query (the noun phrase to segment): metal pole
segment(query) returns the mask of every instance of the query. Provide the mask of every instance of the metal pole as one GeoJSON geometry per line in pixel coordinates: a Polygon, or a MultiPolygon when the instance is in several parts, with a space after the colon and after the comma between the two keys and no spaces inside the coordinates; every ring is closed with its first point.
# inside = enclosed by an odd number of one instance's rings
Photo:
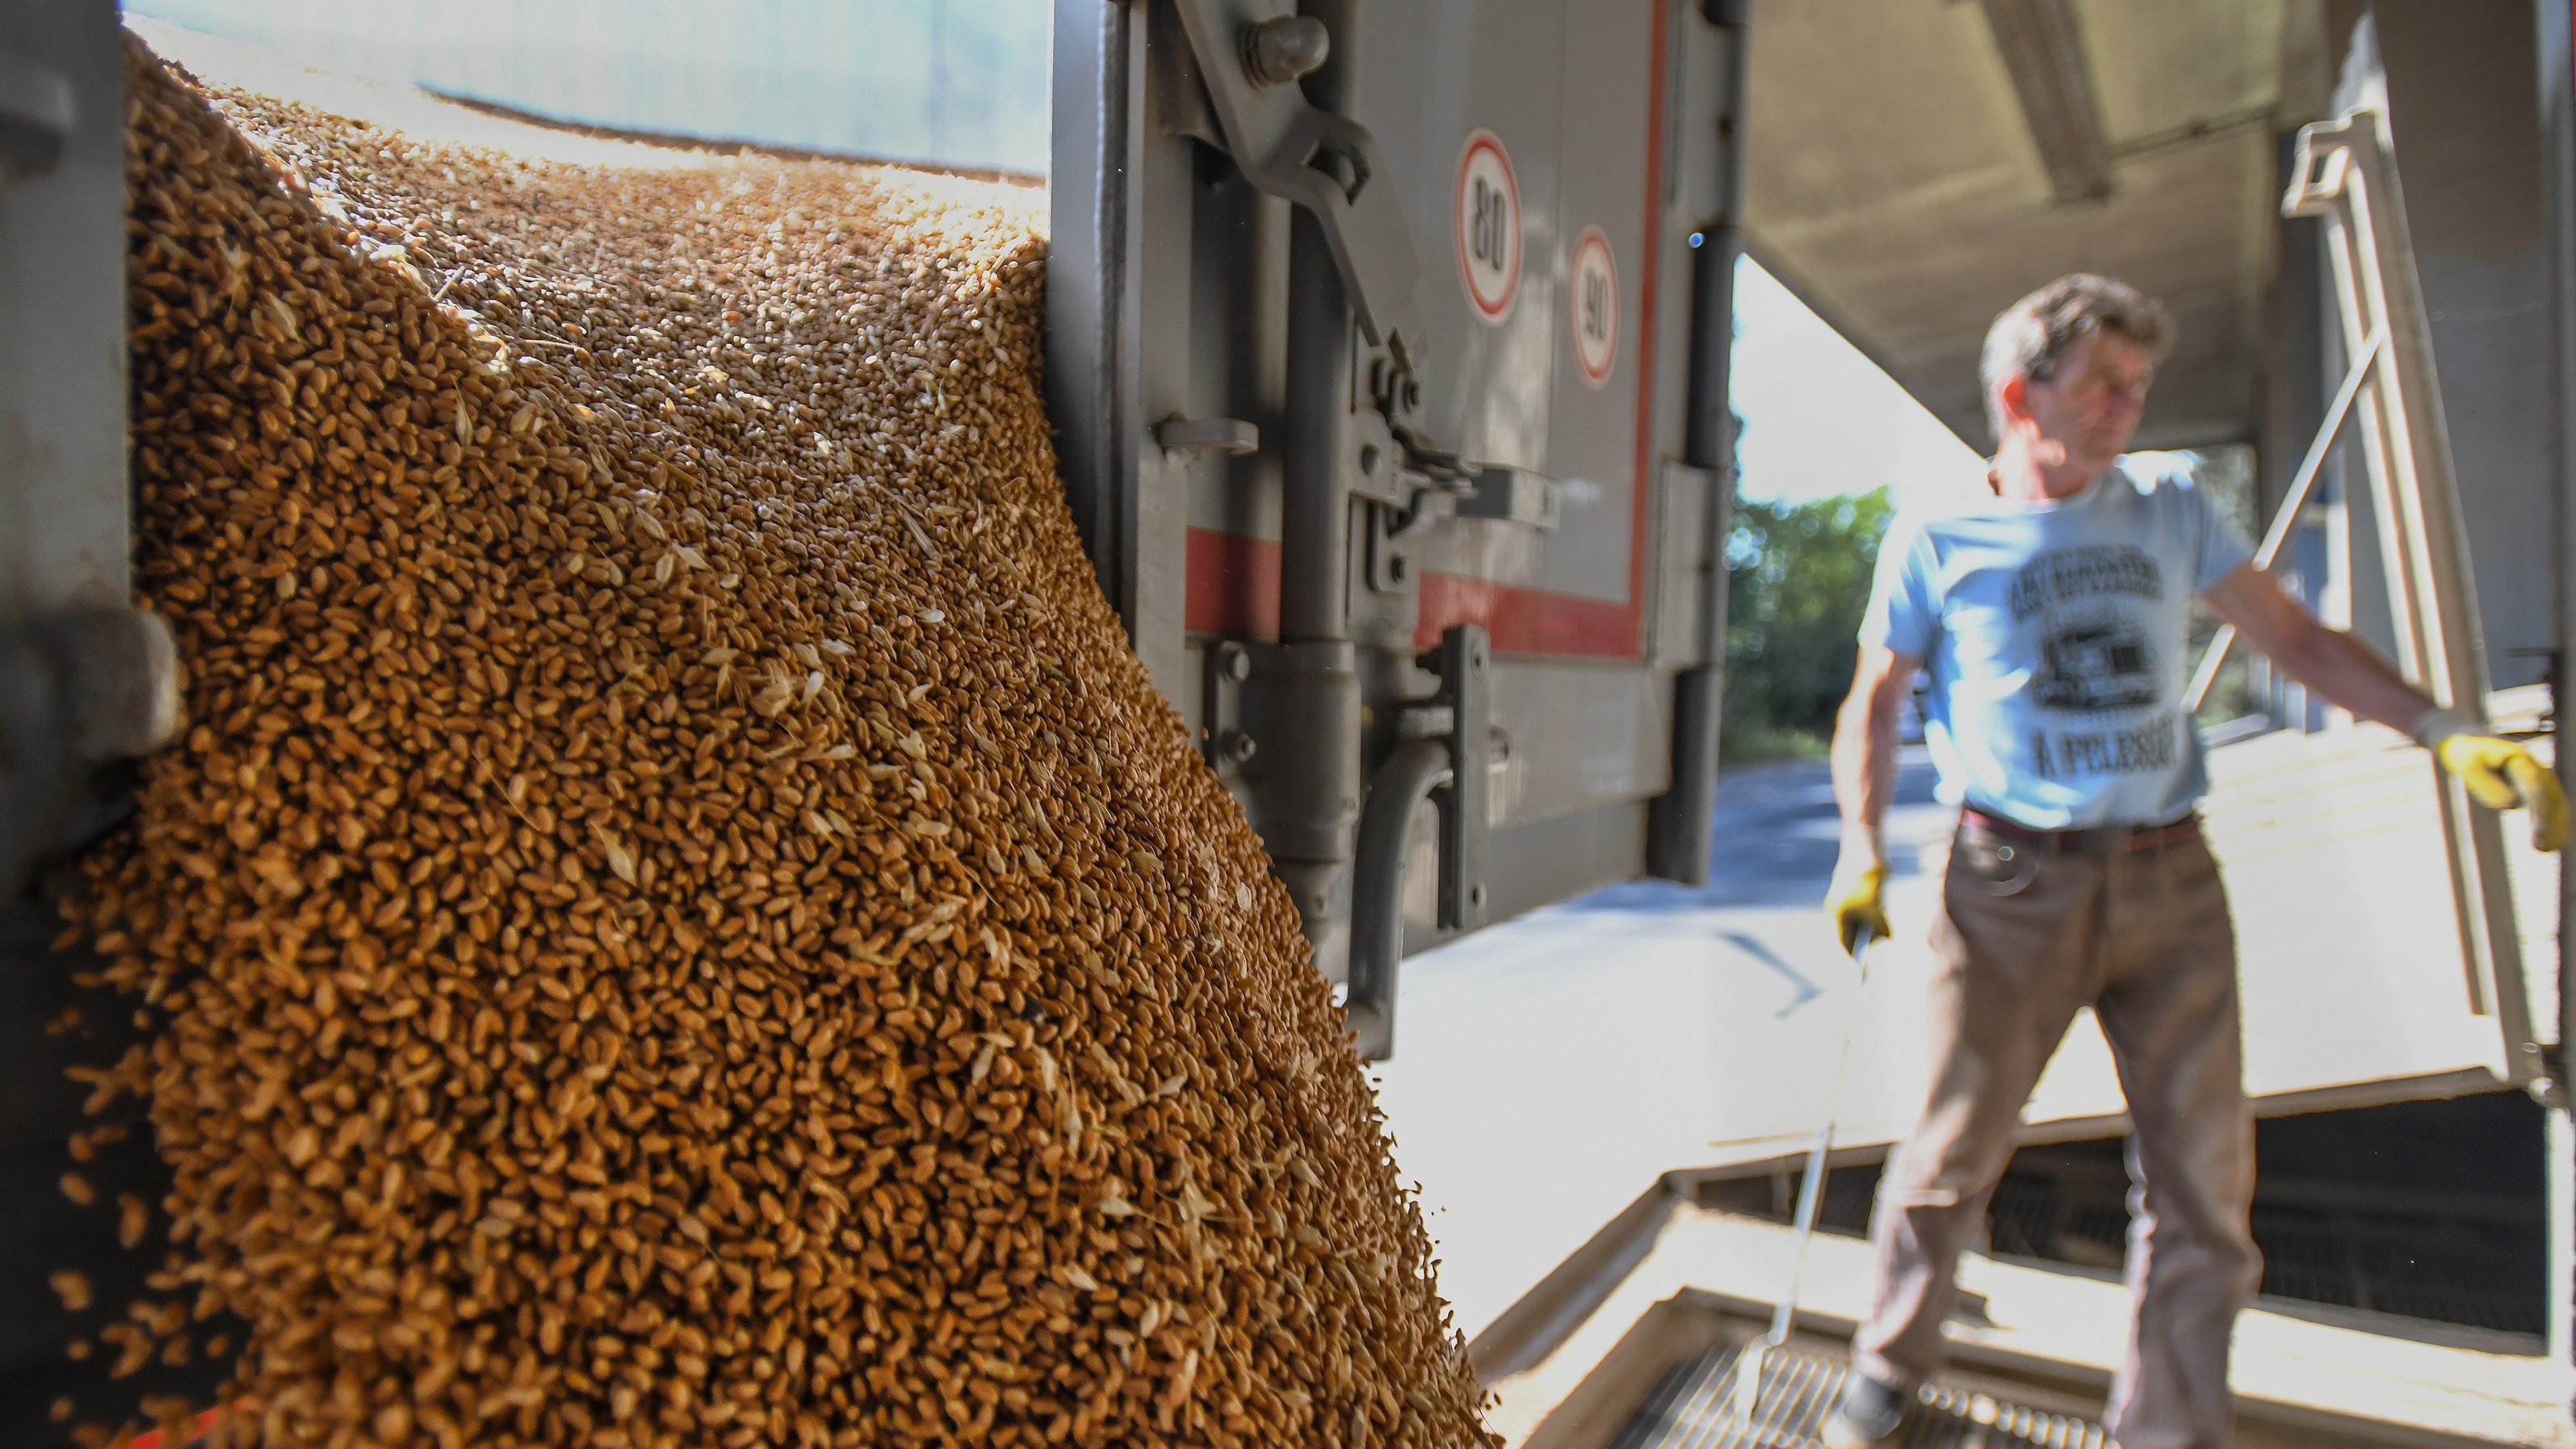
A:
{"type": "Polygon", "coordinates": [[[1704,507],[1695,617],[1698,659],[1675,677],[1673,769],[1669,789],[1649,806],[1649,872],[1691,886],[1706,886],[1713,865],[1714,791],[1718,766],[1729,583],[1724,549],[1731,526],[1735,433],[1731,399],[1735,272],[1743,252],[1744,128],[1750,5],[1744,0],[1718,0],[1703,10],[1727,47],[1719,213],[1702,227],[1693,260],[1693,305],[1684,461],[1703,473],[1704,507]]]}
{"type": "MultiPolygon", "coordinates": [[[[1362,698],[1348,608],[1352,500],[1348,482],[1354,454],[1356,315],[1322,227],[1305,206],[1291,208],[1284,423],[1279,643],[1254,653],[1261,717],[1271,723],[1254,787],[1254,820],[1271,849],[1274,870],[1291,891],[1320,971],[1336,980],[1348,969],[1351,868],[1362,793],[1362,698]]],[[[1325,63],[1301,82],[1311,104],[1344,112],[1351,98],[1360,38],[1357,0],[1311,0],[1302,11],[1327,25],[1330,48],[1325,63]]]]}
{"type": "MultiPolygon", "coordinates": [[[[2539,104],[2543,125],[2544,229],[2548,242],[2550,316],[2556,320],[2552,383],[2557,401],[2552,451],[2558,494],[2556,669],[2551,674],[2559,696],[2550,701],[2557,726],[2555,764],[2563,783],[2576,789],[2576,762],[2562,743],[2566,735],[2564,683],[2571,645],[2576,643],[2576,588],[2568,587],[2568,572],[2576,561],[2576,383],[2576,267],[2576,6],[2560,0],[2536,6],[2539,104]]],[[[2576,1132],[2571,1132],[2568,1051],[2576,1039],[2576,934],[2569,931],[2570,903],[2576,903],[2576,872],[2560,870],[2558,1053],[2550,1090],[2548,1287],[2550,1351],[2563,1366],[2576,1357],[2576,1132]]]]}
{"type": "Polygon", "coordinates": [[[1853,1045],[1864,1000],[1868,957],[1875,940],[1865,927],[1857,935],[1852,954],[1856,972],[1852,1009],[1846,1019],[1824,1120],[1808,1152],[1793,1220],[1794,1242],[1789,1279],[1765,1336],[1740,1353],[1732,1402],[1736,1419],[1750,1422],[1757,1407],[1763,1363],[1771,1352],[1785,1345],[1792,1330],[1803,1283],[1803,1277],[1817,1221],[1853,1045]]]}
{"type": "MultiPolygon", "coordinates": [[[[2301,512],[2384,339],[2385,331],[2373,331],[2339,389],[2252,561],[2257,570],[2269,571],[2301,512]]],[[[2184,714],[2196,714],[2237,636],[2234,624],[2223,624],[2206,650],[2185,697],[2184,714]]]]}
{"type": "MultiPolygon", "coordinates": [[[[1293,211],[1290,269],[1281,582],[1281,636],[1284,640],[1315,641],[1348,639],[1349,477],[1353,439],[1355,316],[1321,226],[1303,207],[1293,211]]],[[[1331,38],[1327,62],[1302,82],[1309,99],[1318,108],[1344,113],[1351,99],[1360,40],[1356,0],[1309,0],[1301,12],[1324,22],[1331,38]]]]}
{"type": "Polygon", "coordinates": [[[1354,881],[1349,976],[1346,993],[1348,1019],[1362,1060],[1382,1060],[1392,1053],[1396,967],[1401,958],[1404,932],[1403,867],[1414,816],[1434,791],[1453,781],[1452,753],[1446,740],[1430,739],[1408,743],[1381,765],[1371,785],[1359,829],[1359,859],[1377,866],[1354,881]]]}
{"type": "Polygon", "coordinates": [[[1095,0],[1057,0],[1054,6],[1050,177],[1050,244],[1044,340],[1046,397],[1068,501],[1102,587],[1135,634],[1132,502],[1136,491],[1136,451],[1131,434],[1134,313],[1130,178],[1136,156],[1129,72],[1130,27],[1142,20],[1126,6],[1103,6],[1095,0]]]}

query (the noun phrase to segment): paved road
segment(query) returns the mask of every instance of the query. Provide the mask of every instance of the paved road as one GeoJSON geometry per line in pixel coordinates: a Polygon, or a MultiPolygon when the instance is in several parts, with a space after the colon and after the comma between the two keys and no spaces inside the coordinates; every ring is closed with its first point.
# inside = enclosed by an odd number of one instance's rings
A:
{"type": "MultiPolygon", "coordinates": [[[[1397,1056],[1379,1069],[1380,1092],[1407,1179],[1419,1182],[1460,1328],[1472,1335],[1666,1171],[1749,1153],[1728,1144],[1799,1140],[1822,1110],[1815,1081],[1849,1021],[1851,965],[1835,948],[1816,911],[1834,862],[1840,832],[1824,765],[1801,762],[1729,772],[1719,786],[1717,878],[1704,890],[1648,881],[1613,887],[1408,961],[1399,987],[1397,1056]]],[[[1910,840],[1941,827],[1928,764],[1916,751],[1905,759],[1891,824],[1899,900],[1919,892],[1910,840]]],[[[1899,1043],[1917,1035],[1910,1020],[1889,1024],[1899,1043]]]]}

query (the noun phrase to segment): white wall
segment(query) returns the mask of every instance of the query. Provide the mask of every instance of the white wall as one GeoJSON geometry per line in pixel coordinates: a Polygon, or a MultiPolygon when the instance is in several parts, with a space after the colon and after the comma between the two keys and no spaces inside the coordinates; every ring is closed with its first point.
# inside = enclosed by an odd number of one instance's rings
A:
{"type": "Polygon", "coordinates": [[[271,47],[320,67],[388,77],[569,121],[966,168],[1045,174],[1049,123],[1049,0],[126,0],[126,10],[210,34],[271,47]]]}

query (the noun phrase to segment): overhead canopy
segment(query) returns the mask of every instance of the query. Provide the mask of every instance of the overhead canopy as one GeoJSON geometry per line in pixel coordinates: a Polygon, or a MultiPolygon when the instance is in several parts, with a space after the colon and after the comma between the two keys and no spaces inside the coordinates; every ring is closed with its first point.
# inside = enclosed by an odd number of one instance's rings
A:
{"type": "Polygon", "coordinates": [[[1761,0],[1754,0],[1749,89],[1747,236],[1753,254],[1966,441],[1988,442],[1976,364],[1985,329],[2001,308],[2052,277],[2081,269],[2115,274],[2164,299],[2179,321],[2180,340],[2151,397],[2140,446],[2183,447],[2253,438],[2266,280],[2274,250],[2280,138],[2321,108],[2329,77],[2317,0],[1761,0]]]}

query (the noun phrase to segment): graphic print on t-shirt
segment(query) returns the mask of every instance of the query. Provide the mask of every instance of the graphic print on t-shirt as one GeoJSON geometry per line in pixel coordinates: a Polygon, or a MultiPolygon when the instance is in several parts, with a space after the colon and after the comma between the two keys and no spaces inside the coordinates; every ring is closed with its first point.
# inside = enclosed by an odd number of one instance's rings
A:
{"type": "Polygon", "coordinates": [[[2087,711],[2127,709],[2154,703],[2159,692],[2153,648],[2138,620],[2116,609],[2064,611],[2048,620],[2032,689],[2034,702],[2056,709],[2087,711]]]}
{"type": "Polygon", "coordinates": [[[2086,774],[2136,774],[2167,770],[2175,764],[2177,713],[2155,709],[2162,693],[2163,669],[2147,609],[2164,598],[2163,568],[2151,554],[2130,544],[2080,546],[2039,554],[2015,573],[2007,598],[2016,621],[2036,630],[2037,650],[2028,687],[2028,701],[2049,711],[2085,716],[2082,730],[2032,729],[2027,744],[2032,767],[2044,779],[2086,774]]]}
{"type": "Polygon", "coordinates": [[[1990,477],[1964,477],[1910,499],[1891,525],[1877,562],[1859,641],[1917,661],[1928,679],[1923,698],[1926,746],[1938,770],[1937,798],[2044,830],[2163,824],[2187,815],[2207,787],[2202,749],[2183,703],[2192,599],[2251,561],[2252,545],[2174,460],[2133,455],[2068,496],[2044,502],[2003,497],[1990,477]]]}

